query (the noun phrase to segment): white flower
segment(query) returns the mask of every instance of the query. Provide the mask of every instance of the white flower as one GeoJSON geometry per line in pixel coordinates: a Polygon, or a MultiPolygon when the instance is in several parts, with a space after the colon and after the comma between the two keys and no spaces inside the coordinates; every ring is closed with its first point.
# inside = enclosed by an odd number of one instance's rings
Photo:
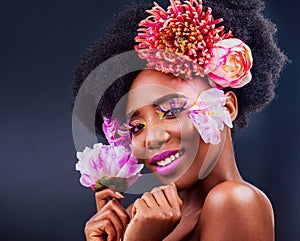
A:
{"type": "Polygon", "coordinates": [[[215,88],[211,88],[202,92],[199,96],[196,102],[189,110],[189,116],[193,123],[196,129],[197,129],[205,143],[218,144],[220,141],[220,130],[224,130],[224,123],[231,128],[233,127],[229,113],[225,106],[226,101],[227,97],[222,90],[219,90],[215,88]]]}

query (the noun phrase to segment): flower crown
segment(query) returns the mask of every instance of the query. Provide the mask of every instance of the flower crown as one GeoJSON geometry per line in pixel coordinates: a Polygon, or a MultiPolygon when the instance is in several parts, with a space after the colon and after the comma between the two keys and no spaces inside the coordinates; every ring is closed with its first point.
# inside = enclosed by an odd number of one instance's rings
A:
{"type": "Polygon", "coordinates": [[[250,82],[252,77],[250,70],[253,62],[251,51],[249,47],[239,39],[234,38],[231,31],[226,32],[223,26],[218,26],[224,19],[214,19],[212,15],[212,8],[202,6],[202,0],[187,0],[183,3],[179,0],[170,0],[170,5],[166,11],[155,2],[152,9],[147,11],[150,15],[139,23],[138,34],[134,40],[139,44],[135,46],[135,50],[139,53],[139,57],[148,61],[148,67],[167,73],[171,73],[177,76],[182,76],[188,79],[198,76],[204,77],[206,75],[209,81],[212,86],[221,89],[226,87],[239,88],[250,82]]]}

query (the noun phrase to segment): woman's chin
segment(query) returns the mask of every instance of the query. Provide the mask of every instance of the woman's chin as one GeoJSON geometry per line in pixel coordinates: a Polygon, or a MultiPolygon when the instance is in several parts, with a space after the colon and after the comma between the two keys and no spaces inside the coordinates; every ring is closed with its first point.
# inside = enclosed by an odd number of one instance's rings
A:
{"type": "Polygon", "coordinates": [[[189,176],[188,172],[192,164],[193,163],[188,163],[187,155],[188,154],[184,152],[178,159],[177,161],[175,160],[173,165],[164,170],[155,171],[155,174],[160,181],[164,184],[177,183],[181,183],[186,181],[182,180],[189,176]]]}

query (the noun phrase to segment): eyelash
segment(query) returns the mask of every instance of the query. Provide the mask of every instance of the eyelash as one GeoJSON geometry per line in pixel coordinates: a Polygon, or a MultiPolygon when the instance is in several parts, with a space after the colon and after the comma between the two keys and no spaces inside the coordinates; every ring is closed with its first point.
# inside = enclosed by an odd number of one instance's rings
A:
{"type": "Polygon", "coordinates": [[[136,120],[132,121],[133,122],[123,124],[121,128],[119,130],[119,134],[123,135],[130,134],[128,133],[132,134],[136,134],[146,126],[146,123],[142,121],[138,120],[136,120]],[[138,128],[138,130],[135,130],[135,128],[138,128]]]}
{"type": "MultiPolygon", "coordinates": [[[[185,110],[187,105],[187,101],[183,98],[173,98],[162,104],[158,106],[158,110],[157,111],[160,117],[160,119],[172,119],[176,118],[176,114],[181,112],[185,110]]],[[[146,125],[145,121],[138,120],[134,120],[130,122],[123,124],[119,130],[119,134],[122,135],[132,134],[135,135],[139,133],[140,131],[146,127],[146,125]]]]}
{"type": "Polygon", "coordinates": [[[185,110],[184,108],[175,108],[171,109],[167,111],[161,111],[161,110],[157,112],[161,113],[161,119],[165,118],[166,119],[172,119],[176,118],[176,113],[179,113],[185,110]]]}
{"type": "Polygon", "coordinates": [[[132,134],[136,134],[145,127],[145,125],[141,123],[135,126],[132,126],[131,130],[130,128],[130,133],[132,134]],[[137,130],[134,129],[138,128],[137,129],[137,130]]]}
{"type": "Polygon", "coordinates": [[[159,106],[158,107],[158,113],[161,113],[160,119],[161,118],[171,119],[176,118],[176,113],[179,113],[185,110],[187,103],[187,101],[183,98],[173,98],[159,106]],[[170,114],[172,115],[169,115],[170,114]]]}

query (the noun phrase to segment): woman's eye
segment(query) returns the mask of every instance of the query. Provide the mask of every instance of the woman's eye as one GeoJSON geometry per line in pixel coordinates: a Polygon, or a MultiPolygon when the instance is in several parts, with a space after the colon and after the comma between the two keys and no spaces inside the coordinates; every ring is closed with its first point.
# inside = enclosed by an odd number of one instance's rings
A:
{"type": "Polygon", "coordinates": [[[171,119],[176,118],[178,113],[179,113],[185,110],[187,105],[187,101],[185,98],[179,97],[181,98],[172,98],[163,103],[158,106],[158,113],[160,113],[160,118],[171,119]]]}
{"type": "Polygon", "coordinates": [[[181,112],[185,109],[183,108],[174,108],[167,111],[164,111],[163,118],[169,119],[176,118],[176,114],[181,112]]]}
{"type": "Polygon", "coordinates": [[[120,127],[118,131],[119,134],[121,135],[136,134],[144,128],[145,128],[146,124],[144,121],[137,120],[133,120],[132,122],[123,123],[120,127]]]}
{"type": "Polygon", "coordinates": [[[132,134],[136,134],[137,133],[145,127],[145,125],[141,123],[137,125],[131,127],[130,131],[132,134]]]}

